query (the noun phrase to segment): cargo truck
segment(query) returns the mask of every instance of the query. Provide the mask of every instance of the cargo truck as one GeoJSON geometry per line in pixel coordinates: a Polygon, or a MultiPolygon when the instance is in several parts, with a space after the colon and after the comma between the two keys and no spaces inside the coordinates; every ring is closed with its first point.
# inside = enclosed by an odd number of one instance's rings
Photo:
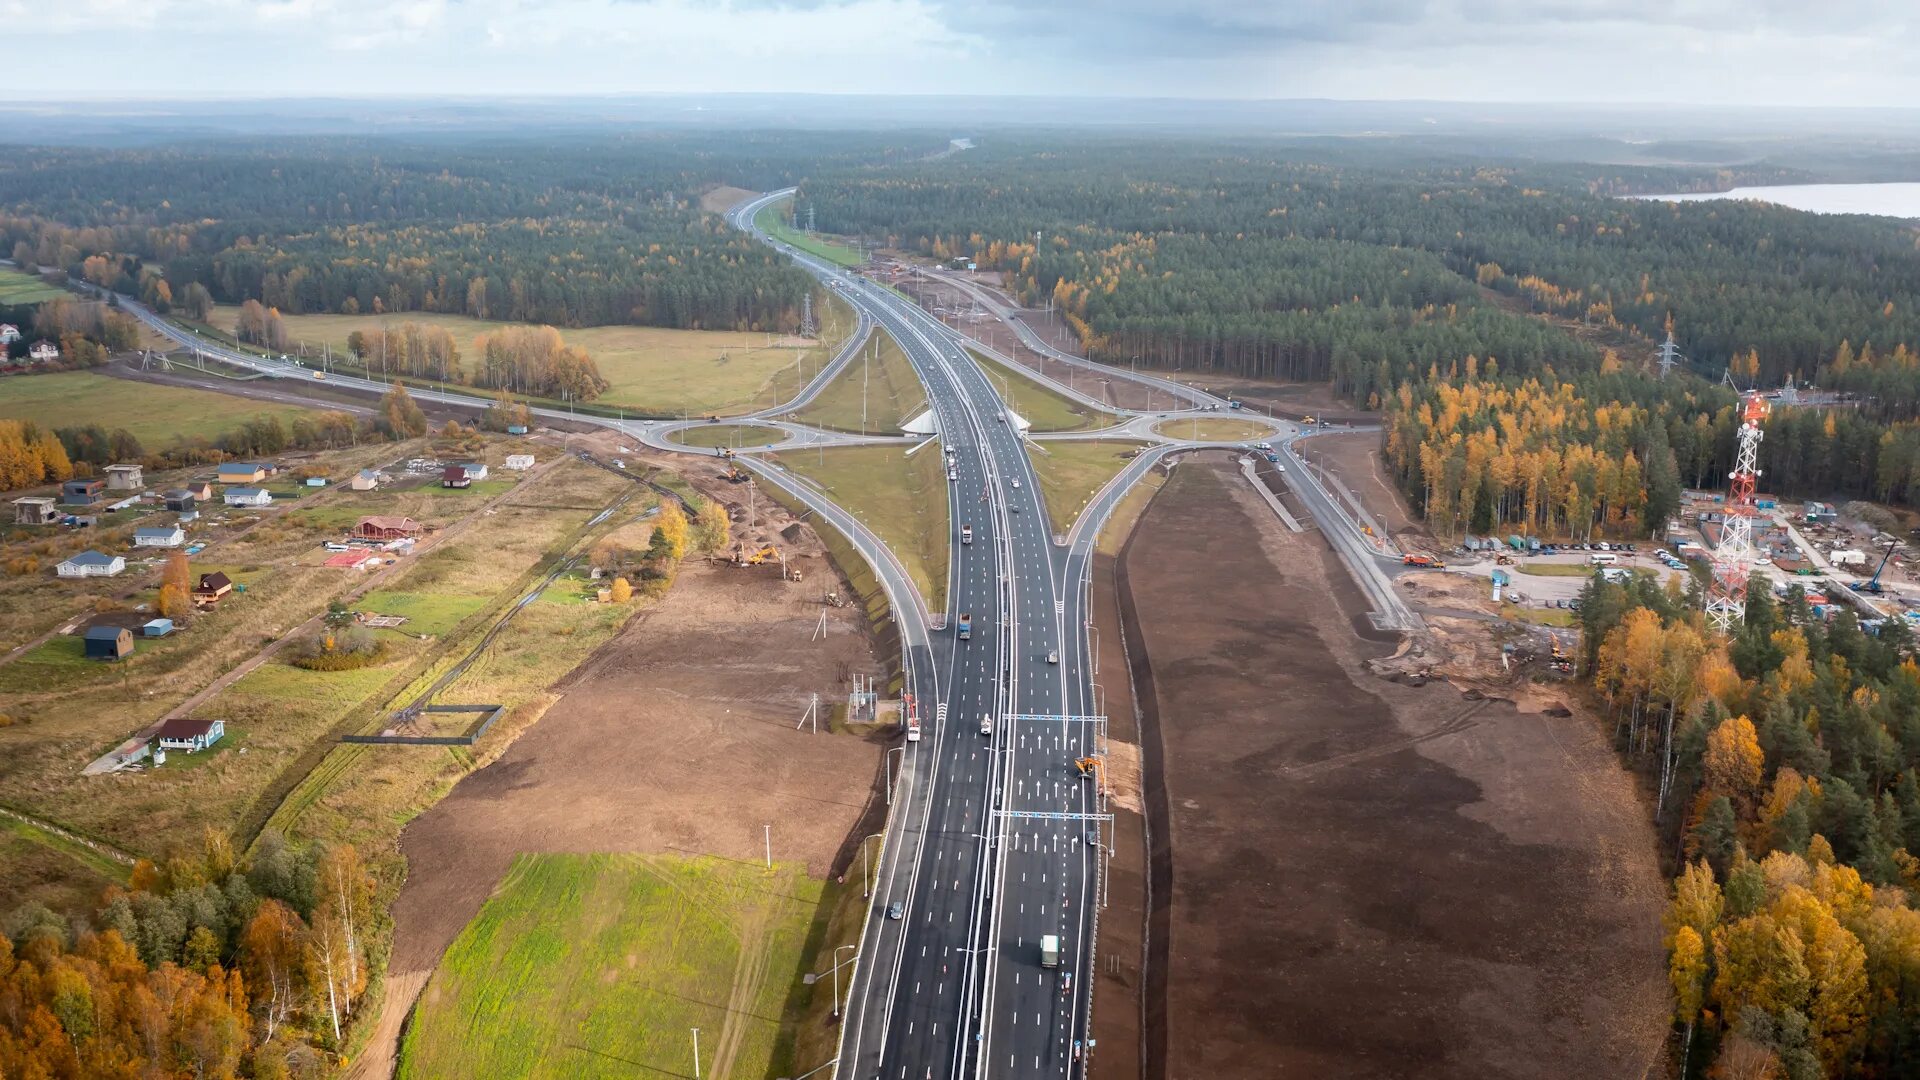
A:
{"type": "Polygon", "coordinates": [[[961,536],[963,544],[971,544],[973,539],[973,531],[970,524],[964,524],[962,528],[961,536]]]}
{"type": "Polygon", "coordinates": [[[970,640],[971,636],[971,617],[970,613],[960,613],[958,617],[958,636],[960,640],[970,640]]]}
{"type": "Polygon", "coordinates": [[[1045,935],[1041,938],[1040,951],[1041,955],[1040,960],[1042,968],[1054,968],[1059,966],[1060,950],[1060,938],[1056,935],[1045,935]]]}

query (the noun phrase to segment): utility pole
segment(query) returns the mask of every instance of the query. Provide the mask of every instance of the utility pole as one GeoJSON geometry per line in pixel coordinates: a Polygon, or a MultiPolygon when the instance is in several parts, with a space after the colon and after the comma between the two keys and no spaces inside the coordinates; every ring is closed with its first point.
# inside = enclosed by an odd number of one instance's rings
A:
{"type": "Polygon", "coordinates": [[[692,1035],[694,1062],[694,1076],[695,1080],[699,1080],[700,1076],[698,1033],[700,1029],[694,1027],[691,1029],[692,1035]]]}
{"type": "Polygon", "coordinates": [[[771,870],[771,861],[770,824],[765,824],[764,828],[766,860],[766,868],[771,870]]]}

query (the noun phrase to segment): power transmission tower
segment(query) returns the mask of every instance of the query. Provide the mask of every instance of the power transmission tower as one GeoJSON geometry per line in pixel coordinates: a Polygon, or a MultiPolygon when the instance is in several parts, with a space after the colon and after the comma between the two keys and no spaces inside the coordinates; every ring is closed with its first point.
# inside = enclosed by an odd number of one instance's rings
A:
{"type": "Polygon", "coordinates": [[[815,221],[814,204],[809,203],[807,210],[807,221],[805,231],[810,234],[816,232],[815,221]]]}
{"type": "Polygon", "coordinates": [[[809,338],[815,337],[817,332],[811,299],[811,292],[803,297],[803,307],[801,327],[800,332],[802,337],[809,338]]]}
{"type": "Polygon", "coordinates": [[[1713,576],[1705,608],[1711,628],[1729,634],[1743,619],[1752,558],[1751,532],[1757,480],[1761,472],[1757,467],[1758,448],[1763,438],[1762,425],[1770,408],[1765,398],[1755,391],[1743,394],[1742,422],[1737,434],[1737,445],[1720,541],[1713,556],[1713,576]]]}
{"type": "Polygon", "coordinates": [[[1660,347],[1658,355],[1659,374],[1662,379],[1666,378],[1677,364],[1686,359],[1679,351],[1670,326],[1666,338],[1660,347]]]}

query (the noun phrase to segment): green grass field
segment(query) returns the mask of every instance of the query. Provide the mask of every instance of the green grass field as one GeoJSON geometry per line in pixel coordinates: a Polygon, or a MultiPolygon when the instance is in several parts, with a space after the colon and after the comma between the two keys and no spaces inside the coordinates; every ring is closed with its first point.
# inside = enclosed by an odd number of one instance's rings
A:
{"type": "Polygon", "coordinates": [[[948,484],[936,448],[928,448],[909,458],[899,446],[862,446],[791,452],[776,458],[793,472],[816,481],[841,506],[860,519],[896,553],[933,612],[944,609],[950,540],[948,484]]]}
{"type": "Polygon", "coordinates": [[[736,425],[719,424],[683,429],[673,437],[674,441],[687,446],[712,448],[725,447],[758,446],[784,441],[785,435],[781,429],[754,425],[736,425]]]}
{"type": "Polygon", "coordinates": [[[1154,432],[1176,439],[1218,442],[1234,442],[1264,440],[1271,436],[1275,429],[1266,423],[1227,417],[1170,420],[1154,425],[1154,432]]]}
{"type": "Polygon", "coordinates": [[[1027,421],[1034,432],[1057,432],[1083,430],[1110,425],[1116,421],[1116,416],[1080,404],[1035,381],[1020,369],[1005,366],[977,352],[969,351],[988,374],[1014,412],[1027,421]]]}
{"type": "Polygon", "coordinates": [[[889,335],[877,330],[868,344],[866,354],[854,360],[806,406],[798,411],[797,420],[827,429],[854,433],[895,434],[926,407],[927,398],[924,386],[903,351],[889,335]]]}
{"type": "Polygon", "coordinates": [[[701,1029],[701,1076],[770,1077],[794,1071],[782,1029],[788,994],[800,977],[806,935],[822,894],[823,884],[782,863],[768,870],[721,859],[631,855],[527,855],[519,858],[487,904],[451,946],[417,1006],[401,1048],[397,1077],[615,1078],[694,1075],[690,1029],[701,1029]]]}
{"type": "Polygon", "coordinates": [[[760,211],[755,218],[755,224],[770,235],[794,247],[841,266],[849,267],[862,265],[866,260],[861,252],[826,240],[815,234],[810,234],[789,225],[779,204],[771,204],[760,211]]]}
{"type": "MultiPolygon", "coordinates": [[[[566,341],[590,352],[611,388],[594,403],[666,415],[681,414],[696,416],[740,412],[779,403],[822,366],[855,321],[843,302],[832,298],[821,306],[821,344],[751,332],[682,330],[622,325],[561,330],[566,341]]],[[[345,354],[348,334],[406,322],[443,327],[456,336],[464,360],[477,355],[473,339],[507,323],[439,313],[411,312],[382,316],[314,314],[284,316],[291,337],[306,344],[310,353],[327,342],[338,357],[345,354]]],[[[230,335],[237,321],[238,308],[220,306],[210,319],[210,324],[230,335]]]]}
{"type": "Polygon", "coordinates": [[[305,411],[299,407],[250,401],[210,391],[150,384],[81,371],[11,376],[0,382],[0,418],[31,420],[47,428],[98,424],[109,431],[124,427],[151,450],[169,447],[177,436],[213,438],[256,416],[275,415],[285,422],[305,411]]]}
{"type": "Polygon", "coordinates": [[[1029,447],[1029,455],[1044,497],[1054,531],[1064,533],[1070,529],[1093,496],[1124,468],[1134,452],[1145,444],[1130,441],[1084,442],[1053,441],[1045,445],[1044,450],[1029,447]]]}
{"type": "Polygon", "coordinates": [[[35,304],[72,295],[63,289],[45,284],[36,277],[21,271],[10,269],[0,269],[0,306],[10,306],[35,304]]]}

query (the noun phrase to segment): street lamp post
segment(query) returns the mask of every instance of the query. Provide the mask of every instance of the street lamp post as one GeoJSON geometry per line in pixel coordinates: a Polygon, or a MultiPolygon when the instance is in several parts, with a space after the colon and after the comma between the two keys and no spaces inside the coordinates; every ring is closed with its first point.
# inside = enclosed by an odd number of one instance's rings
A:
{"type": "Polygon", "coordinates": [[[699,1053],[699,1044],[698,1037],[700,1029],[696,1027],[691,1028],[692,1035],[694,1066],[694,1074],[695,1080],[699,1080],[700,1076],[699,1053]]]}
{"type": "Polygon", "coordinates": [[[842,950],[859,948],[854,943],[836,947],[834,951],[834,963],[830,972],[830,979],[833,989],[833,998],[832,1017],[838,1018],[840,1009],[837,985],[837,973],[842,963],[839,959],[839,954],[842,950]]]}
{"type": "MultiPolygon", "coordinates": [[[[891,805],[892,793],[892,780],[893,774],[890,766],[885,766],[883,770],[887,782],[886,789],[888,805],[891,805]]],[[[904,759],[905,745],[887,750],[888,755],[895,753],[901,753],[904,759]]]]}

